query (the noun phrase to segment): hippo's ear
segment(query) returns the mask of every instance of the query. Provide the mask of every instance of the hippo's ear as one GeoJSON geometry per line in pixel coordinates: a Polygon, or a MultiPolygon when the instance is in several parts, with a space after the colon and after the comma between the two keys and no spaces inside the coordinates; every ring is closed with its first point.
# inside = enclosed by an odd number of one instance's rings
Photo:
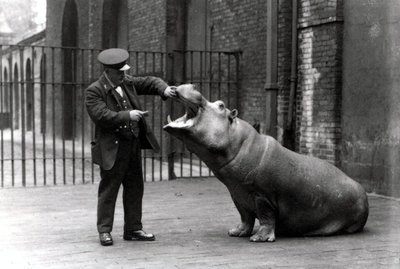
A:
{"type": "Polygon", "coordinates": [[[237,109],[233,109],[230,113],[229,115],[229,119],[232,123],[233,119],[235,119],[237,117],[238,113],[237,109]]]}

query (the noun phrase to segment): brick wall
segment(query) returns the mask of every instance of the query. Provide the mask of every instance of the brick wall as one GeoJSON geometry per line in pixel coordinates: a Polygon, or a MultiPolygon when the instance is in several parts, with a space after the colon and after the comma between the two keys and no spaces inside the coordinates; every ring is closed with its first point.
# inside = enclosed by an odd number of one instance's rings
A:
{"type": "Polygon", "coordinates": [[[135,0],[133,1],[128,1],[129,17],[129,44],[131,50],[142,50],[165,51],[166,39],[166,0],[149,0],[145,1],[135,0]]]}
{"type": "Polygon", "coordinates": [[[241,80],[239,116],[252,124],[255,118],[263,123],[265,103],[265,94],[264,90],[266,61],[265,60],[266,54],[265,50],[266,38],[266,1],[260,1],[239,0],[221,1],[213,0],[209,1],[210,17],[210,21],[213,26],[212,39],[212,49],[217,50],[221,49],[226,50],[242,50],[243,52],[241,59],[241,80]]]}
{"type": "Polygon", "coordinates": [[[341,97],[342,34],[343,30],[341,12],[341,1],[331,0],[332,1],[307,0],[299,2],[298,39],[298,72],[296,106],[296,150],[305,154],[310,154],[335,164],[340,164],[340,157],[341,119],[340,115],[341,97]]]}
{"type": "MultiPolygon", "coordinates": [[[[298,40],[297,91],[295,112],[296,126],[296,150],[302,153],[311,154],[337,164],[339,163],[340,117],[341,89],[342,18],[342,0],[298,0],[298,40]]],[[[240,67],[241,77],[238,109],[241,117],[251,123],[260,122],[263,131],[266,109],[266,102],[264,88],[266,67],[267,1],[233,0],[226,1],[208,0],[207,22],[210,26],[211,46],[213,50],[241,50],[240,67]]],[[[179,5],[185,2],[156,0],[146,1],[128,1],[129,44],[130,50],[147,50],[166,51],[168,22],[173,22],[173,15],[167,5],[179,5]]],[[[292,0],[280,0],[278,8],[278,108],[278,140],[283,143],[284,129],[286,123],[289,104],[290,80],[292,0]]],[[[103,1],[91,0],[88,5],[86,1],[77,1],[80,24],[80,44],[101,49],[101,29],[103,1]]],[[[49,1],[48,41],[53,45],[59,45],[62,13],[65,0],[49,1]]]]}

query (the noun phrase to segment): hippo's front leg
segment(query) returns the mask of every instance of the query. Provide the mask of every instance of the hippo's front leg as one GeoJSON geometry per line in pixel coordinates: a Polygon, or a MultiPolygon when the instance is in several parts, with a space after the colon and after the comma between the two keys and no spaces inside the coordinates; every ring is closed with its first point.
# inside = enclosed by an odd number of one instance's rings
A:
{"type": "Polygon", "coordinates": [[[275,217],[276,208],[269,200],[261,195],[256,195],[255,200],[256,209],[257,215],[258,220],[259,218],[260,225],[259,229],[254,235],[250,237],[250,241],[255,242],[275,242],[275,221],[276,215],[275,217]]]}
{"type": "Polygon", "coordinates": [[[245,237],[250,236],[253,230],[254,225],[255,221],[255,215],[251,212],[247,211],[237,202],[233,196],[232,197],[232,201],[233,200],[235,205],[239,212],[241,217],[241,223],[237,227],[233,228],[228,231],[228,235],[234,237],[245,237]]]}

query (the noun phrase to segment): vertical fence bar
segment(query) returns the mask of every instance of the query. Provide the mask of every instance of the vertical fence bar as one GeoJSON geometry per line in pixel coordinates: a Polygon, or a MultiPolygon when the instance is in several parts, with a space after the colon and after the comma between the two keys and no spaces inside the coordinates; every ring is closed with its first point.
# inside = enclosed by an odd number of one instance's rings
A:
{"type": "Polygon", "coordinates": [[[13,63],[12,46],[9,47],[10,51],[10,96],[11,104],[10,109],[11,113],[10,113],[11,133],[11,182],[12,186],[14,186],[15,168],[15,162],[14,143],[14,105],[15,107],[14,100],[14,87],[15,89],[14,80],[15,73],[14,72],[13,63]]]}
{"type": "Polygon", "coordinates": [[[46,127],[47,123],[46,122],[47,118],[46,115],[47,115],[46,111],[47,105],[46,107],[47,99],[47,84],[46,67],[47,63],[44,49],[44,45],[42,48],[42,57],[40,63],[40,78],[41,82],[40,87],[41,97],[40,95],[41,113],[41,123],[43,127],[43,129],[41,126],[42,132],[42,140],[43,168],[43,184],[46,185],[47,183],[47,173],[46,160],[47,162],[46,153],[46,127]],[[42,100],[43,97],[46,100],[42,100]]]}
{"type": "MultiPolygon", "coordinates": [[[[160,150],[159,163],[160,177],[160,181],[164,180],[163,179],[163,175],[162,158],[164,152],[163,151],[163,133],[162,128],[163,122],[162,117],[163,119],[163,102],[160,102],[160,114],[159,112],[160,120],[160,150]]],[[[164,76],[165,73],[164,70],[164,55],[161,51],[160,53],[160,68],[161,72],[164,76]]]]}
{"type": "MultiPolygon", "coordinates": [[[[155,128],[155,97],[152,97],[152,117],[152,130],[154,134],[155,128]]],[[[155,174],[154,176],[155,170],[155,164],[154,153],[153,151],[151,159],[152,165],[152,179],[153,183],[155,179],[155,174]]],[[[152,52],[152,73],[155,74],[155,52],[152,52]]]]}
{"type": "MultiPolygon", "coordinates": [[[[147,181],[147,159],[149,159],[148,152],[146,149],[144,152],[144,165],[145,181],[147,181]]],[[[144,74],[148,75],[148,57],[149,53],[148,52],[144,52],[144,74]]],[[[147,95],[143,95],[144,103],[144,111],[147,111],[148,107],[148,99],[147,95]]]]}
{"type": "Polygon", "coordinates": [[[34,182],[34,186],[38,185],[37,184],[37,179],[36,158],[36,140],[35,119],[35,60],[34,62],[35,56],[35,48],[33,45],[31,48],[31,54],[32,64],[31,75],[32,81],[29,83],[32,83],[31,87],[28,88],[33,91],[32,92],[31,96],[32,100],[30,100],[32,103],[32,112],[31,116],[32,126],[32,134],[33,152],[33,156],[32,154],[33,160],[33,164],[34,182]]]}
{"type": "Polygon", "coordinates": [[[84,145],[85,137],[84,139],[85,133],[85,118],[84,109],[85,91],[84,93],[85,87],[85,75],[84,71],[85,65],[84,66],[85,58],[85,50],[82,49],[81,52],[81,91],[82,95],[81,100],[81,134],[82,138],[81,151],[82,157],[81,161],[82,169],[82,182],[84,185],[85,181],[85,143],[84,145]]]}
{"type": "MultiPolygon", "coordinates": [[[[194,176],[193,175],[193,155],[191,151],[189,154],[189,165],[190,177],[194,176]]],[[[191,61],[190,66],[191,71],[190,76],[191,81],[193,78],[193,53],[194,52],[190,51],[189,61],[191,61]]],[[[187,70],[186,65],[187,67],[187,60],[185,60],[189,57],[186,57],[187,52],[185,50],[184,54],[185,72],[184,80],[187,76],[186,75],[187,70]]]]}
{"type": "Polygon", "coordinates": [[[71,87],[67,87],[72,90],[71,113],[72,111],[72,164],[72,183],[75,184],[76,170],[76,158],[75,153],[76,149],[75,149],[76,117],[76,100],[77,78],[76,80],[77,69],[76,71],[77,66],[76,59],[78,50],[74,48],[75,49],[71,49],[71,60],[73,69],[72,74],[71,81],[67,83],[71,83],[71,87]]]}
{"type": "MultiPolygon", "coordinates": [[[[189,59],[190,63],[189,64],[190,68],[189,75],[189,79],[190,83],[193,83],[195,81],[194,66],[194,51],[190,51],[189,54],[190,54],[189,59]]],[[[201,161],[199,158],[199,169],[200,176],[202,172],[201,169],[201,161]]],[[[200,91],[202,91],[202,87],[200,85],[200,91]]],[[[191,167],[191,172],[192,170],[192,162],[190,165],[191,167]]],[[[200,68],[200,73],[201,71],[201,66],[200,68]]],[[[190,156],[192,159],[192,154],[190,156]]]]}
{"type": "Polygon", "coordinates": [[[4,103],[5,105],[3,94],[5,92],[7,92],[3,90],[6,88],[6,83],[2,80],[4,79],[3,74],[3,68],[2,64],[3,54],[3,48],[1,44],[0,45],[0,97],[1,113],[4,125],[0,127],[1,151],[1,187],[4,187],[4,137],[3,130],[6,124],[6,120],[3,113],[4,113],[4,103]]]}
{"type": "MultiPolygon", "coordinates": [[[[94,51],[92,48],[90,51],[91,70],[90,71],[90,81],[93,81],[94,75],[94,51]]],[[[90,122],[90,139],[93,140],[94,138],[94,124],[91,120],[90,122]]],[[[91,182],[94,183],[94,164],[91,160],[91,182]]]]}
{"type": "MultiPolygon", "coordinates": [[[[184,150],[185,148],[183,142],[180,142],[182,146],[181,148],[183,149],[180,153],[180,174],[182,178],[183,176],[183,172],[184,158],[184,154],[185,154],[184,150]]],[[[183,59],[185,65],[184,70],[185,74],[187,70],[186,67],[186,60],[187,62],[186,52],[182,51],[178,52],[183,54],[184,61],[183,59]]],[[[183,83],[185,81],[179,81],[179,83],[183,83]]],[[[186,77],[186,74],[183,76],[186,77]]],[[[175,69],[175,66],[174,67],[175,69]]]]}
{"type": "Polygon", "coordinates": [[[25,188],[26,184],[26,135],[25,137],[26,131],[26,120],[25,116],[26,92],[27,91],[26,86],[24,72],[23,50],[23,48],[19,48],[20,63],[21,77],[20,75],[21,81],[21,107],[20,105],[21,111],[21,156],[22,178],[22,184],[25,188]]]}
{"type": "MultiPolygon", "coordinates": [[[[198,74],[199,80],[199,82],[200,92],[201,90],[203,95],[203,65],[202,56],[202,52],[200,52],[199,55],[200,56],[199,63],[199,76],[198,74]]],[[[199,160],[199,169],[200,177],[202,174],[202,163],[200,159],[199,160]]],[[[192,77],[193,75],[193,70],[191,75],[192,77]]],[[[193,68],[193,63],[192,65],[192,70],[193,68]]],[[[193,62],[193,59],[192,60],[193,62]]]]}
{"type": "Polygon", "coordinates": [[[67,53],[65,48],[60,48],[60,49],[62,55],[61,60],[62,58],[61,71],[61,75],[62,73],[61,80],[61,94],[60,92],[61,98],[61,108],[62,106],[61,113],[61,124],[62,144],[62,159],[63,169],[62,167],[63,173],[63,183],[65,186],[66,182],[66,159],[65,138],[65,108],[66,110],[65,103],[65,97],[66,91],[65,89],[66,85],[64,71],[66,53],[67,53]]]}
{"type": "MultiPolygon", "coordinates": [[[[144,176],[144,180],[147,181],[147,150],[145,150],[143,151],[144,155],[143,157],[144,163],[143,170],[144,176]]],[[[144,58],[144,73],[147,74],[147,52],[143,52],[144,58]]],[[[144,102],[143,107],[144,111],[148,110],[147,109],[147,99],[145,94],[143,97],[144,102]]]]}
{"type": "Polygon", "coordinates": [[[52,144],[53,153],[52,151],[53,157],[53,184],[57,186],[56,171],[57,171],[56,164],[57,164],[56,159],[56,125],[55,116],[56,118],[55,109],[55,93],[56,89],[55,84],[55,48],[53,47],[51,48],[52,60],[51,67],[52,73],[52,140],[53,146],[52,144]]]}
{"type": "MultiPolygon", "coordinates": [[[[212,53],[210,50],[209,55],[209,68],[208,77],[207,75],[209,82],[209,96],[211,102],[212,100],[212,85],[213,87],[212,83],[213,79],[212,74],[212,54],[210,53],[212,53]]],[[[209,176],[211,176],[211,172],[209,168],[208,171],[209,169],[209,176]]],[[[207,69],[207,65],[204,67],[207,69]]],[[[205,70],[206,73],[208,71],[206,70],[205,70]]]]}

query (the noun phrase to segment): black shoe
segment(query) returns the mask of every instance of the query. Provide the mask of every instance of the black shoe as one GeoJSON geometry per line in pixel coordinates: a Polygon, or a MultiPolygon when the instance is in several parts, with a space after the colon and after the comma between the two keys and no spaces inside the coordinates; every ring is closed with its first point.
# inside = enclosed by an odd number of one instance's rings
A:
{"type": "Polygon", "coordinates": [[[155,236],[153,234],[147,233],[142,230],[136,230],[138,231],[124,232],[123,239],[125,240],[132,241],[136,240],[141,241],[153,241],[155,240],[155,236]]]}
{"type": "Polygon", "coordinates": [[[100,244],[104,246],[108,246],[113,245],[113,240],[110,233],[99,233],[100,243],[100,244]]]}

